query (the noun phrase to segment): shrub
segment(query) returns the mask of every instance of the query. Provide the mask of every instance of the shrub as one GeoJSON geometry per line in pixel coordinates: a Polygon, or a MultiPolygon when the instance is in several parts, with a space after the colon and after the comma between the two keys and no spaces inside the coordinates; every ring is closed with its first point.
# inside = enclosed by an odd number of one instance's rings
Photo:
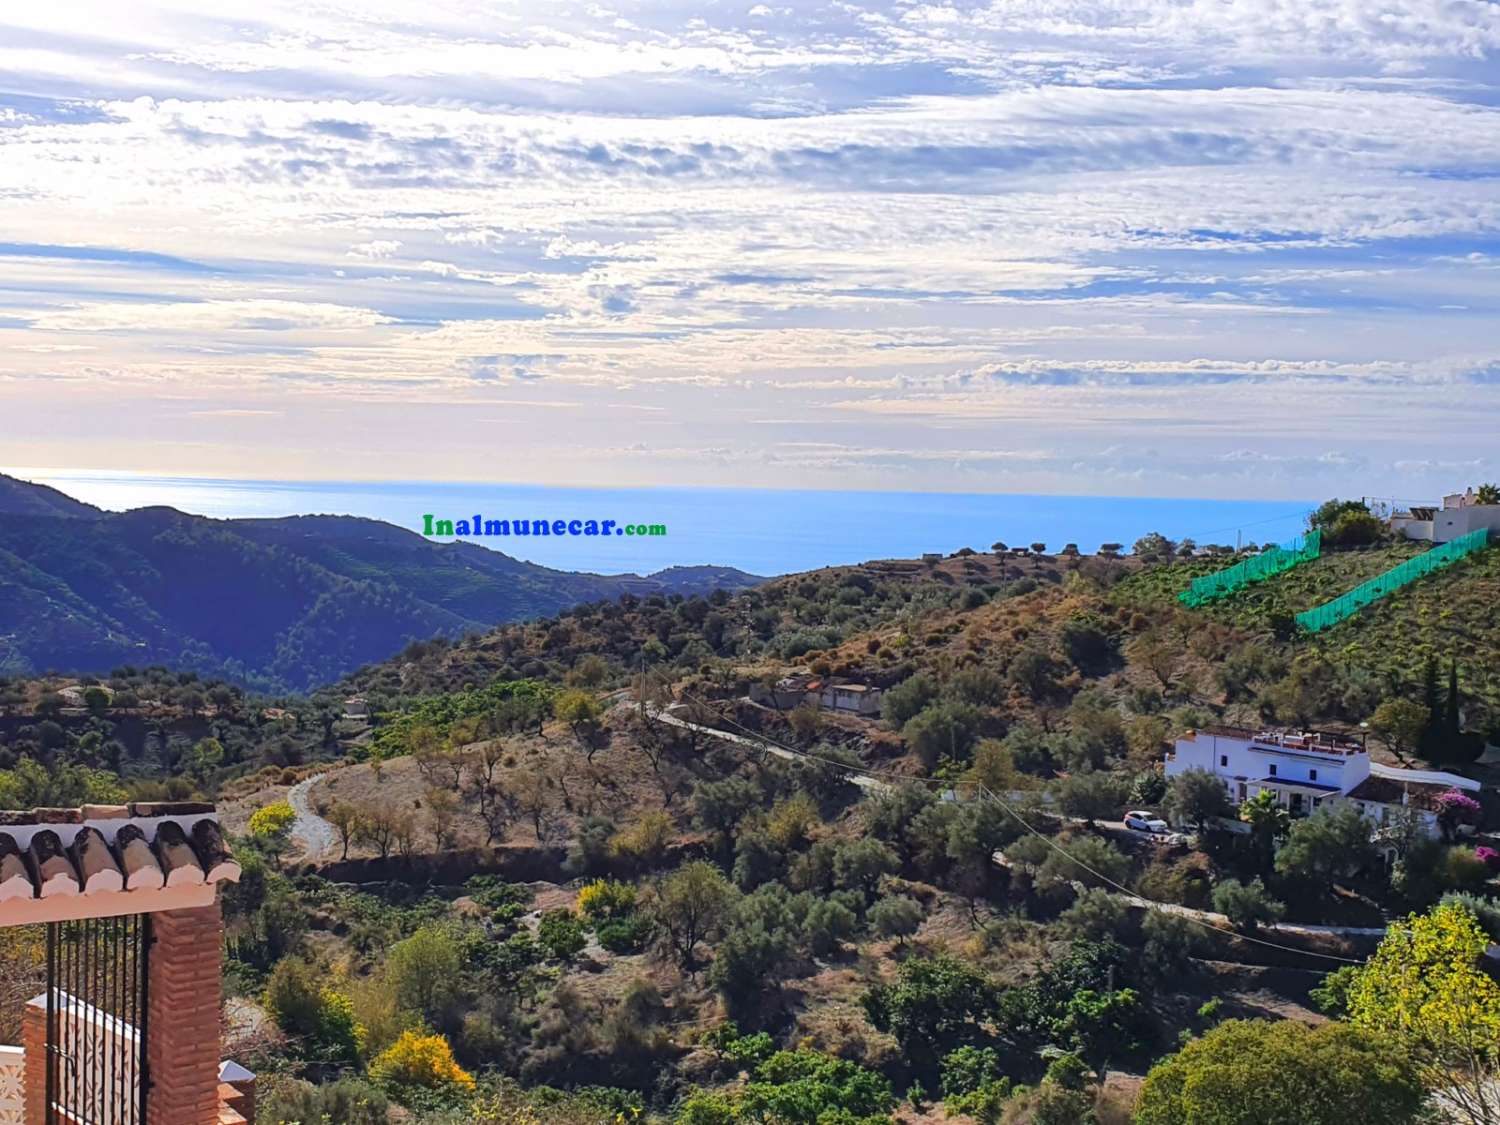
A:
{"type": "Polygon", "coordinates": [[[567,909],[556,909],[544,913],[540,920],[537,933],[537,940],[550,957],[562,961],[569,961],[587,945],[583,927],[578,917],[567,909]]]}
{"type": "Polygon", "coordinates": [[[287,802],[281,801],[261,808],[251,815],[248,824],[248,831],[251,836],[259,839],[284,842],[289,835],[296,818],[295,812],[287,802]]]}
{"type": "Polygon", "coordinates": [[[647,812],[635,824],[615,834],[611,842],[611,848],[614,855],[640,866],[647,867],[656,866],[664,857],[674,832],[671,818],[661,812],[647,812]]]}
{"type": "Polygon", "coordinates": [[[1213,908],[1227,916],[1231,923],[1238,928],[1253,931],[1259,924],[1278,921],[1284,912],[1284,905],[1267,894],[1261,879],[1257,878],[1246,885],[1234,879],[1226,879],[1215,888],[1213,894],[1213,908]]]}
{"type": "Polygon", "coordinates": [[[603,948],[615,953],[626,954],[638,952],[646,945],[654,931],[654,925],[650,918],[640,916],[629,917],[610,920],[596,927],[596,937],[603,948]]]}
{"type": "Polygon", "coordinates": [[[635,888],[629,884],[609,879],[599,879],[586,885],[580,890],[577,901],[579,912],[591,922],[596,924],[625,917],[633,911],[637,897],[635,888]]]}
{"type": "Polygon", "coordinates": [[[337,1122],[341,1125],[387,1125],[390,1111],[386,1094],[363,1079],[347,1077],[320,1086],[297,1080],[282,1080],[274,1077],[268,1082],[262,1077],[257,1104],[257,1114],[261,1120],[280,1122],[337,1122]]]}
{"type": "Polygon", "coordinates": [[[405,1031],[392,1046],[378,1056],[370,1066],[370,1075],[375,1082],[398,1097],[409,1096],[412,1090],[417,1089],[446,1093],[463,1093],[475,1089],[475,1079],[457,1064],[447,1040],[442,1035],[405,1031]]]}

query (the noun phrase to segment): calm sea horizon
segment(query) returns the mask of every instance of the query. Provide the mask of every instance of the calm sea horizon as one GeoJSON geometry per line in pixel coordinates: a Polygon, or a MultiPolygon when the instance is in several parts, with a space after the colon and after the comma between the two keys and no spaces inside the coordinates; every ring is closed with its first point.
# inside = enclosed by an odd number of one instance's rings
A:
{"type": "Polygon", "coordinates": [[[15,473],[111,511],[160,505],[215,518],[332,514],[371,517],[420,533],[425,514],[444,519],[599,519],[667,525],[664,537],[465,537],[509,555],[559,569],[605,573],[648,572],[675,565],[722,564],[765,575],[968,547],[986,551],[996,540],[1015,545],[1043,542],[1053,551],[1070,542],[1089,553],[1105,542],[1130,543],[1150,531],[1204,543],[1283,541],[1297,534],[1316,502],[963,493],[709,488],[582,488],[499,483],[286,481],[155,476],[91,471],[19,470],[15,473]]]}

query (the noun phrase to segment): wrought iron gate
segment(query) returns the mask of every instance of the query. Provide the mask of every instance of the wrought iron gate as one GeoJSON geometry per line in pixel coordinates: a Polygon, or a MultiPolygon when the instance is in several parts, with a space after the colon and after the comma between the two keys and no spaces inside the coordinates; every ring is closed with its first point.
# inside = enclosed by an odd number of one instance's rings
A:
{"type": "Polygon", "coordinates": [[[149,1084],[146,1051],[150,916],[136,915],[52,923],[47,926],[46,1125],[144,1125],[149,1084]]]}

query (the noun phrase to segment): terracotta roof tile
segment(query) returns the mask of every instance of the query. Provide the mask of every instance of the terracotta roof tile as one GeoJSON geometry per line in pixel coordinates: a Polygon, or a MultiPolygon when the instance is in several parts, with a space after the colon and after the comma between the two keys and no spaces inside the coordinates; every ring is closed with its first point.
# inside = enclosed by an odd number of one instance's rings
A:
{"type": "Polygon", "coordinates": [[[213,806],[194,801],[131,805],[132,817],[122,820],[123,806],[87,806],[83,809],[40,809],[22,813],[6,812],[0,820],[0,901],[110,892],[127,892],[239,880],[240,869],[212,813],[213,806]],[[141,808],[172,809],[169,815],[142,816],[141,808]]]}

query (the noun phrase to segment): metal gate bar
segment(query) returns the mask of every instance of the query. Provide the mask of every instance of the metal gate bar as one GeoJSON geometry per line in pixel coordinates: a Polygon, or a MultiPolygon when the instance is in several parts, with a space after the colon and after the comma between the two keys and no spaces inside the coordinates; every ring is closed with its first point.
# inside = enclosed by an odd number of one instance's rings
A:
{"type": "Polygon", "coordinates": [[[150,915],[136,915],[52,923],[47,926],[46,1059],[46,1125],[144,1125],[150,1083],[146,1055],[150,915]]]}

